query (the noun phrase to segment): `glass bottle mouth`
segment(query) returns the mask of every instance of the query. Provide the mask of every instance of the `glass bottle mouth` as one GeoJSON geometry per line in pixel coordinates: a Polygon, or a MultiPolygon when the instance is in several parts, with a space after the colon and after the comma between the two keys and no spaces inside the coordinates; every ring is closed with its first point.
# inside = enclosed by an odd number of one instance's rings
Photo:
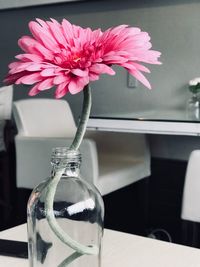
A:
{"type": "Polygon", "coordinates": [[[75,163],[80,164],[81,162],[81,155],[79,150],[72,150],[67,147],[57,147],[52,149],[51,163],[56,166],[59,167],[67,165],[71,163],[75,163]]]}
{"type": "Polygon", "coordinates": [[[52,151],[52,156],[57,157],[78,157],[80,155],[80,151],[78,150],[71,150],[70,148],[66,147],[55,147],[57,148],[53,148],[52,151]]]}

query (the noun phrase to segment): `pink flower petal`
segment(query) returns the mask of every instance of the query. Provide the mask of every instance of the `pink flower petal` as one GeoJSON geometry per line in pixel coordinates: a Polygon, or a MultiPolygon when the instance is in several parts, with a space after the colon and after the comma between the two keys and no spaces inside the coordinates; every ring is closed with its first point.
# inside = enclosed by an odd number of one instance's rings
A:
{"type": "Polygon", "coordinates": [[[30,71],[34,72],[32,71],[38,71],[42,70],[42,66],[43,68],[42,64],[38,63],[31,63],[30,65],[25,68],[25,70],[30,71]]]}
{"type": "Polygon", "coordinates": [[[67,42],[70,46],[74,44],[73,42],[73,38],[74,36],[72,24],[65,19],[63,19],[62,23],[62,27],[64,35],[64,36],[67,42]]]}
{"type": "Polygon", "coordinates": [[[20,65],[21,67],[21,62],[13,62],[8,65],[9,69],[14,70],[12,69],[17,69],[20,65]]]}
{"type": "Polygon", "coordinates": [[[53,78],[48,78],[46,79],[41,82],[40,83],[38,87],[39,92],[40,91],[43,91],[49,89],[53,86],[53,78]]]}
{"type": "Polygon", "coordinates": [[[151,89],[151,85],[150,84],[143,74],[139,71],[135,70],[129,70],[130,75],[131,74],[138,80],[148,88],[151,89]]]}
{"type": "Polygon", "coordinates": [[[43,58],[43,57],[40,56],[35,54],[19,54],[21,55],[17,55],[16,58],[23,61],[29,61],[38,62],[36,63],[42,62],[43,58]]]}
{"type": "Polygon", "coordinates": [[[16,84],[25,84],[29,85],[33,84],[42,80],[42,78],[39,73],[34,73],[32,74],[26,75],[20,78],[16,81],[16,84]]]}
{"type": "Polygon", "coordinates": [[[48,37],[50,36],[47,36],[43,35],[42,38],[42,42],[45,47],[50,51],[58,53],[60,52],[60,49],[57,43],[55,45],[51,38],[48,37]]]}
{"type": "Polygon", "coordinates": [[[35,44],[37,44],[37,41],[31,37],[28,36],[24,36],[18,40],[18,44],[21,49],[27,53],[29,53],[38,55],[38,53],[36,51],[34,47],[35,47],[35,44]]]}
{"type": "Polygon", "coordinates": [[[115,75],[115,71],[110,67],[105,64],[94,64],[90,67],[90,71],[97,74],[101,74],[106,73],[110,75],[115,75]]]}
{"type": "Polygon", "coordinates": [[[124,62],[127,62],[127,58],[125,58],[121,56],[105,56],[107,57],[103,57],[103,61],[110,64],[116,64],[114,63],[120,64],[124,62]]]}
{"type": "Polygon", "coordinates": [[[65,83],[62,83],[58,85],[56,90],[55,93],[55,98],[61,98],[69,92],[68,88],[67,84],[68,86],[68,82],[63,82],[65,83]]]}
{"type": "Polygon", "coordinates": [[[142,65],[135,62],[127,62],[120,65],[127,69],[132,70],[130,69],[134,70],[137,70],[142,71],[148,73],[150,73],[150,70],[146,67],[142,65]]]}
{"type": "Polygon", "coordinates": [[[67,47],[66,39],[64,38],[63,31],[61,26],[55,19],[51,19],[52,22],[48,22],[48,25],[51,31],[53,36],[54,36],[55,40],[64,47],[67,47]]]}
{"type": "Polygon", "coordinates": [[[40,72],[40,75],[43,77],[54,76],[55,74],[55,68],[46,68],[40,72]]]}
{"type": "Polygon", "coordinates": [[[72,73],[77,76],[81,77],[85,77],[88,76],[88,70],[86,69],[87,70],[76,69],[72,69],[71,72],[72,73]]]}
{"type": "Polygon", "coordinates": [[[10,64],[9,67],[10,69],[9,74],[12,74],[17,73],[28,69],[26,68],[28,67],[33,63],[29,62],[18,62],[20,63],[16,62],[13,62],[13,64],[10,64]]]}
{"type": "Polygon", "coordinates": [[[151,50],[149,51],[148,52],[148,59],[149,63],[154,64],[156,64],[161,65],[162,63],[156,59],[160,57],[161,53],[157,51],[151,50]]]}
{"type": "Polygon", "coordinates": [[[16,83],[16,82],[19,78],[24,76],[27,75],[27,71],[22,71],[24,72],[17,73],[10,75],[9,75],[2,81],[4,82],[8,85],[10,85],[16,83]]]}
{"type": "Polygon", "coordinates": [[[49,28],[46,22],[43,20],[39,18],[36,18],[36,20],[43,28],[44,29],[48,31],[48,27],[49,28]]]}
{"type": "Polygon", "coordinates": [[[38,90],[38,87],[40,83],[38,83],[34,86],[33,86],[29,92],[29,96],[34,96],[38,94],[39,92],[40,94],[40,90],[38,90]]]}
{"type": "Polygon", "coordinates": [[[85,86],[89,83],[89,77],[84,77],[82,78],[77,78],[70,81],[68,87],[70,93],[72,94],[76,94],[83,90],[85,86]]]}
{"type": "Polygon", "coordinates": [[[54,84],[56,85],[60,84],[64,82],[67,82],[71,79],[65,75],[61,74],[57,76],[56,76],[53,81],[54,84]]]}
{"type": "Polygon", "coordinates": [[[59,48],[57,43],[53,36],[49,32],[47,29],[45,29],[38,24],[37,22],[33,21],[32,20],[29,24],[29,28],[31,32],[35,38],[37,40],[42,44],[48,49],[51,51],[52,50],[57,50],[59,48]]]}
{"type": "Polygon", "coordinates": [[[150,70],[146,67],[142,65],[135,62],[133,62],[133,64],[137,70],[142,71],[148,73],[150,73],[150,70]]]}
{"type": "Polygon", "coordinates": [[[94,81],[99,80],[99,75],[94,73],[90,72],[89,76],[89,80],[92,81],[94,81]]]}
{"type": "Polygon", "coordinates": [[[49,50],[44,47],[44,46],[39,43],[35,44],[35,50],[39,52],[40,54],[44,56],[44,58],[51,61],[53,58],[53,53],[49,50]]]}

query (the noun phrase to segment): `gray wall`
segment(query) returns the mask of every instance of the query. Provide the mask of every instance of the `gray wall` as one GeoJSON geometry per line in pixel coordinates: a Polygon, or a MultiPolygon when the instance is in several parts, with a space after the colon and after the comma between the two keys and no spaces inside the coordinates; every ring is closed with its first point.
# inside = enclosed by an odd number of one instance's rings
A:
{"type": "MultiPolygon", "coordinates": [[[[145,88],[140,83],[136,89],[131,89],[127,87],[127,73],[122,69],[116,68],[117,72],[116,76],[103,76],[99,81],[92,83],[93,95],[93,103],[92,114],[111,113],[127,113],[140,110],[158,109],[169,109],[173,108],[184,109],[189,94],[187,88],[188,80],[200,75],[200,5],[199,1],[169,0],[164,1],[160,0],[149,1],[145,0],[125,1],[109,0],[111,1],[89,1],[77,3],[70,3],[48,6],[43,6],[12,10],[5,10],[0,12],[0,32],[1,40],[0,45],[1,57],[0,80],[6,75],[8,63],[12,61],[14,56],[21,51],[17,47],[17,42],[18,38],[25,34],[29,34],[27,25],[30,20],[38,17],[46,19],[52,17],[60,20],[64,17],[73,23],[94,28],[99,27],[103,29],[120,24],[129,24],[135,26],[139,26],[143,30],[149,32],[152,38],[153,48],[162,52],[162,66],[150,66],[152,73],[148,76],[153,88],[151,91],[145,88]]],[[[187,159],[189,152],[195,147],[196,149],[199,145],[198,138],[178,137],[174,143],[174,137],[156,136],[150,136],[153,155],[161,157],[174,157],[180,159],[187,159]],[[171,151],[163,149],[169,145],[173,148],[171,151]],[[187,150],[184,144],[187,141],[187,150]],[[177,153],[176,145],[179,149],[177,153]],[[180,149],[184,147],[184,152],[180,149]]],[[[67,95],[66,98],[70,103],[76,119],[80,112],[82,96],[80,94],[76,96],[67,95]]],[[[27,96],[28,87],[16,87],[14,93],[14,100],[28,97],[27,96]]],[[[53,90],[40,95],[39,97],[53,97],[53,90]]]]}

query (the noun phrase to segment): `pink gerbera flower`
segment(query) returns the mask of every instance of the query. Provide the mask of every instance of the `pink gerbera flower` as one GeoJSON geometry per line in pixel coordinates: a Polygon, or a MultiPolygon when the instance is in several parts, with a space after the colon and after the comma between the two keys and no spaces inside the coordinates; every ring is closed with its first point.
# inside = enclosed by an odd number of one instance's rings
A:
{"type": "Polygon", "coordinates": [[[111,28],[103,32],[99,29],[93,31],[89,28],[82,28],[72,24],[65,19],[60,23],[53,19],[50,21],[44,21],[38,18],[37,21],[30,21],[29,28],[33,37],[27,36],[23,36],[18,42],[19,46],[25,53],[15,56],[19,60],[9,65],[9,73],[5,80],[6,84],[19,84],[34,85],[28,94],[32,96],[37,94],[41,91],[56,87],[55,98],[61,98],[68,92],[75,94],[81,91],[91,81],[98,80],[100,75],[104,73],[111,75],[116,74],[111,67],[113,65],[118,65],[123,67],[129,71],[132,75],[150,89],[151,85],[141,72],[150,72],[148,68],[140,64],[140,62],[154,64],[161,64],[158,60],[161,53],[151,49],[150,37],[147,32],[143,32],[138,28],[121,25],[117,27],[111,28]]]}

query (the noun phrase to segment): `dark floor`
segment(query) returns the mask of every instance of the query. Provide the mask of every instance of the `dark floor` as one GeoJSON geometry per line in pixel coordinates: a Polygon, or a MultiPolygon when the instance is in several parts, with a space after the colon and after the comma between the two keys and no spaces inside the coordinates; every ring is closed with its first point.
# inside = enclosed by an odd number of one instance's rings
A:
{"type": "MultiPolygon", "coordinates": [[[[146,236],[156,229],[162,229],[168,232],[175,243],[181,243],[181,226],[182,222],[180,218],[181,204],[183,184],[185,175],[186,166],[186,162],[172,161],[166,160],[152,159],[152,174],[150,177],[143,180],[128,187],[111,194],[105,198],[105,202],[107,210],[107,215],[105,219],[106,225],[110,228],[118,229],[127,232],[134,233],[146,236]],[[112,213],[112,218],[108,215],[112,213]]],[[[157,234],[161,236],[161,231],[157,234]]]]}
{"type": "MultiPolygon", "coordinates": [[[[150,235],[159,239],[168,241],[170,237],[174,243],[182,243],[193,246],[200,247],[200,229],[198,224],[192,225],[182,221],[180,217],[182,194],[186,168],[187,163],[180,161],[157,159],[153,158],[151,167],[153,175],[140,181],[108,195],[104,197],[105,207],[105,227],[108,228],[141,235],[146,236],[150,235]]],[[[7,181],[6,188],[3,183],[6,171],[5,165],[7,161],[6,157],[1,157],[0,166],[0,227],[1,230],[17,225],[26,221],[26,204],[31,191],[21,189],[17,191],[13,189],[13,184],[7,181]],[[12,194],[6,194],[5,189],[11,187],[12,194]]]]}
{"type": "Polygon", "coordinates": [[[180,217],[182,201],[182,194],[186,170],[187,162],[171,160],[156,159],[153,157],[151,166],[152,172],[151,176],[139,182],[125,188],[117,191],[109,195],[104,198],[106,207],[105,226],[109,228],[140,235],[147,236],[166,241],[200,248],[200,224],[184,221],[180,217]]]}

